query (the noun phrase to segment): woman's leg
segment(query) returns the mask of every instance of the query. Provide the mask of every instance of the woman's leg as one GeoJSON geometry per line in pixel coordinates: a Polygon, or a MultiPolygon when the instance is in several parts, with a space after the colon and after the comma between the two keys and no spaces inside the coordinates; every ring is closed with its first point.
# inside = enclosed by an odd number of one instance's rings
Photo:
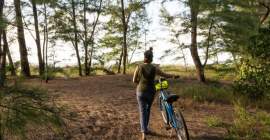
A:
{"type": "Polygon", "coordinates": [[[151,107],[153,103],[155,95],[154,97],[154,94],[150,94],[148,97],[147,104],[146,113],[147,111],[146,118],[146,125],[148,129],[149,120],[150,120],[151,107]]]}
{"type": "Polygon", "coordinates": [[[140,118],[141,132],[145,133],[145,132],[149,131],[147,129],[147,125],[148,121],[146,120],[148,119],[147,116],[148,112],[146,111],[148,110],[147,107],[148,106],[147,103],[147,98],[144,97],[142,93],[137,93],[137,99],[139,107],[140,118]]]}

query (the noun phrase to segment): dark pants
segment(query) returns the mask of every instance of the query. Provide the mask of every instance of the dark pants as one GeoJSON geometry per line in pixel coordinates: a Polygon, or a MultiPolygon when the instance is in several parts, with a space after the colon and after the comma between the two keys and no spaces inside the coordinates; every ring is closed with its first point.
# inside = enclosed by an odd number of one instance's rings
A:
{"type": "Polygon", "coordinates": [[[148,130],[148,126],[149,122],[150,114],[151,107],[154,100],[155,94],[156,93],[151,91],[149,92],[138,92],[137,90],[137,99],[139,107],[140,118],[141,132],[147,132],[148,130]]]}

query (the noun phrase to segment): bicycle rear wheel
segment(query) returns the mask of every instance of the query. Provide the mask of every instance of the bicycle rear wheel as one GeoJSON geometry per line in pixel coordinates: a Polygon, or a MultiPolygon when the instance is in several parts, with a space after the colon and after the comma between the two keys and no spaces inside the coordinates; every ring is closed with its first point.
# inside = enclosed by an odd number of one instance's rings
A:
{"type": "Polygon", "coordinates": [[[174,111],[176,121],[177,125],[176,129],[175,127],[176,134],[179,140],[189,140],[189,135],[187,127],[183,116],[181,112],[182,111],[176,110],[178,111],[174,111]]]}

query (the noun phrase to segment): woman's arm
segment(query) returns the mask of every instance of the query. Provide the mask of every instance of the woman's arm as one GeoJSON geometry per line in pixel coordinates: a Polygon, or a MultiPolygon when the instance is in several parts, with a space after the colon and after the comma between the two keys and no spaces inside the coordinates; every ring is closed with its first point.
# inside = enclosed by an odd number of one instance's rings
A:
{"type": "Polygon", "coordinates": [[[173,78],[178,76],[172,74],[168,74],[163,72],[157,67],[156,68],[156,74],[163,77],[168,78],[173,78]]]}
{"type": "Polygon", "coordinates": [[[137,66],[133,76],[133,83],[139,83],[138,72],[139,74],[139,66],[137,66]]]}

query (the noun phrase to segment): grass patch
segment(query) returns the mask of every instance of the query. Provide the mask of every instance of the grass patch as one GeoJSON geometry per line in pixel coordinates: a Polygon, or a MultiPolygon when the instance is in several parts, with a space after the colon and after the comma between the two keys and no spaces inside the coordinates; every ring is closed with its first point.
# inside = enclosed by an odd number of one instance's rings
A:
{"type": "Polygon", "coordinates": [[[234,97],[233,92],[231,87],[227,85],[221,85],[217,83],[202,84],[194,81],[189,81],[191,82],[180,83],[176,83],[172,85],[171,89],[177,94],[184,98],[190,98],[194,101],[199,102],[209,102],[226,103],[230,103],[233,101],[234,97]]]}
{"type": "Polygon", "coordinates": [[[227,139],[232,140],[270,140],[270,115],[266,112],[261,110],[254,112],[250,112],[244,107],[238,103],[234,105],[234,119],[232,124],[228,129],[228,135],[227,139]]]}
{"type": "Polygon", "coordinates": [[[48,95],[46,91],[38,88],[30,87],[23,86],[19,84],[14,84],[16,85],[9,86],[1,89],[0,92],[0,139],[12,139],[16,137],[20,137],[23,139],[27,139],[28,127],[34,128],[38,128],[49,127],[53,129],[53,133],[61,133],[61,128],[64,123],[59,114],[60,114],[61,109],[52,103],[52,98],[48,95]]]}
{"type": "Polygon", "coordinates": [[[224,123],[223,123],[222,119],[219,118],[215,116],[210,116],[206,118],[205,117],[204,121],[207,125],[209,127],[219,127],[223,126],[224,123]]]}

